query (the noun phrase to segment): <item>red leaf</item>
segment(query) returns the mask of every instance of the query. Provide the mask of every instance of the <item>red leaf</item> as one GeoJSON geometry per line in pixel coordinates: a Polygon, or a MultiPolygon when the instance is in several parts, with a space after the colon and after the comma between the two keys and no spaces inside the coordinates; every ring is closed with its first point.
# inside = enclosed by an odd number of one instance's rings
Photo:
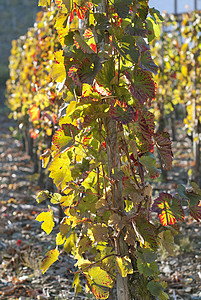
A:
{"type": "Polygon", "coordinates": [[[157,212],[161,223],[163,226],[172,225],[173,225],[178,221],[182,221],[184,218],[184,213],[180,200],[167,193],[160,193],[159,197],[156,199],[155,200],[153,205],[152,208],[153,211],[157,212]]]}
{"type": "Polygon", "coordinates": [[[110,108],[110,114],[111,118],[122,123],[123,124],[127,124],[133,121],[134,120],[136,120],[137,112],[133,107],[124,102],[116,101],[112,104],[110,108]]]}
{"type": "Polygon", "coordinates": [[[127,72],[125,72],[125,74],[127,78],[130,82],[131,83],[130,88],[129,88],[132,95],[138,100],[141,105],[149,99],[154,99],[156,96],[155,84],[149,72],[143,71],[139,69],[135,69],[133,75],[133,80],[132,80],[131,76],[132,75],[127,72]]]}
{"type": "Polygon", "coordinates": [[[34,104],[28,111],[32,122],[39,120],[40,116],[40,111],[38,107],[34,104]]]}
{"type": "Polygon", "coordinates": [[[84,20],[86,11],[87,10],[83,7],[79,8],[77,8],[76,11],[77,15],[79,19],[84,20]]]}
{"type": "Polygon", "coordinates": [[[193,206],[189,206],[190,211],[190,215],[198,222],[200,222],[201,218],[201,206],[195,205],[193,206]]]}

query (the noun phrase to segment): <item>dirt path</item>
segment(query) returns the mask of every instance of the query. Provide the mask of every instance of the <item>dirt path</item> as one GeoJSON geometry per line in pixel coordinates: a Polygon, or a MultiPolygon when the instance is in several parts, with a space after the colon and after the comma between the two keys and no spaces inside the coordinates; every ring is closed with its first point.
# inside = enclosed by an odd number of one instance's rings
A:
{"type": "MultiPolygon", "coordinates": [[[[64,255],[59,262],[55,263],[43,276],[39,270],[40,261],[47,251],[55,247],[55,244],[52,233],[49,237],[42,231],[38,222],[34,221],[35,217],[42,211],[47,209],[47,205],[42,204],[37,205],[34,194],[40,189],[36,186],[37,176],[32,174],[32,165],[27,155],[23,153],[21,143],[16,139],[12,137],[8,127],[15,125],[4,114],[0,113],[0,207],[0,299],[18,299],[22,300],[29,299],[93,299],[88,295],[80,295],[74,298],[74,290],[71,288],[73,280],[73,275],[66,274],[70,271],[75,271],[73,257],[64,255]]],[[[168,282],[168,289],[171,299],[192,299],[196,300],[201,299],[201,225],[187,219],[187,223],[180,228],[183,235],[179,236],[176,240],[178,246],[174,257],[167,257],[166,253],[161,253],[159,266],[162,278],[168,282]]],[[[188,179],[187,171],[192,164],[191,156],[190,141],[185,141],[181,135],[180,140],[174,143],[175,160],[172,172],[168,173],[168,183],[155,183],[155,192],[162,191],[175,190],[176,186],[175,181],[186,184],[188,179]]],[[[53,208],[56,215],[57,209],[53,208]]],[[[54,231],[57,232],[57,226],[54,231]]]]}
{"type": "MultiPolygon", "coordinates": [[[[22,145],[18,140],[12,137],[9,128],[13,123],[1,112],[0,117],[1,126],[0,131],[0,299],[90,299],[81,295],[74,298],[74,290],[71,288],[73,280],[73,275],[65,275],[70,271],[75,271],[73,258],[64,256],[59,263],[55,263],[43,276],[39,269],[40,261],[47,251],[55,247],[55,243],[52,235],[48,236],[41,230],[40,223],[34,220],[40,212],[47,209],[47,205],[37,204],[34,195],[39,188],[36,186],[37,176],[32,174],[32,165],[27,155],[22,152],[22,145]]],[[[53,207],[55,215],[57,215],[57,209],[53,207]]],[[[57,232],[57,226],[54,231],[57,232]]]]}

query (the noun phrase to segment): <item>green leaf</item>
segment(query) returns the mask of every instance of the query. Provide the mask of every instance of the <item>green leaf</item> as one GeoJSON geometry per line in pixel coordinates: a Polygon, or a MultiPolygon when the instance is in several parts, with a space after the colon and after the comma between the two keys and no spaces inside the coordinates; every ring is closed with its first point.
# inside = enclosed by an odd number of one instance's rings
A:
{"type": "Polygon", "coordinates": [[[50,266],[56,261],[58,260],[58,257],[60,253],[58,250],[59,249],[54,249],[52,250],[51,250],[47,252],[45,257],[42,261],[40,268],[40,271],[41,269],[44,274],[50,266]]]}
{"type": "Polygon", "coordinates": [[[84,53],[89,53],[87,54],[94,53],[94,52],[90,47],[84,40],[81,36],[79,32],[80,31],[75,31],[74,34],[75,39],[78,44],[81,48],[84,53]]]}
{"type": "Polygon", "coordinates": [[[160,25],[156,23],[152,17],[148,17],[147,20],[148,29],[151,31],[151,34],[148,35],[148,41],[150,42],[156,37],[160,37],[160,25]]]}
{"type": "Polygon", "coordinates": [[[96,77],[96,79],[99,85],[104,86],[106,88],[110,89],[111,87],[111,82],[113,79],[115,75],[114,72],[114,62],[112,58],[104,63],[103,67],[98,73],[96,77]]]}
{"type": "Polygon", "coordinates": [[[131,0],[114,0],[114,5],[115,9],[119,16],[120,17],[125,19],[128,14],[130,9],[130,6],[133,1],[131,0]]]}
{"type": "Polygon", "coordinates": [[[142,274],[146,277],[154,276],[158,270],[156,262],[155,262],[148,264],[140,259],[139,257],[137,260],[137,267],[140,273],[141,274],[142,274]]]}
{"type": "Polygon", "coordinates": [[[164,231],[163,230],[160,234],[159,232],[159,236],[161,239],[161,243],[162,245],[168,253],[172,256],[174,256],[175,252],[174,236],[173,235],[171,231],[172,230],[168,230],[164,231]]]}
{"type": "Polygon", "coordinates": [[[122,257],[116,257],[116,263],[118,272],[120,273],[122,277],[127,277],[128,274],[133,274],[133,269],[131,261],[129,257],[125,256],[124,257],[120,258],[122,257]]]}
{"type": "Polygon", "coordinates": [[[42,222],[41,228],[49,235],[53,229],[54,225],[55,225],[53,216],[53,212],[50,207],[48,212],[43,212],[39,214],[36,218],[36,221],[41,222],[42,222]]]}
{"type": "Polygon", "coordinates": [[[146,50],[148,51],[143,51],[141,52],[140,63],[139,65],[143,71],[144,70],[149,71],[155,74],[156,76],[158,72],[159,67],[158,69],[158,67],[154,62],[151,56],[151,55],[150,51],[146,50]]]}
{"type": "Polygon", "coordinates": [[[155,156],[151,153],[149,152],[145,154],[139,159],[142,165],[146,168],[149,173],[150,178],[155,179],[153,178],[157,178],[160,174],[160,170],[156,168],[156,161],[155,156]]]}
{"type": "Polygon", "coordinates": [[[157,237],[156,229],[154,225],[148,221],[144,215],[143,214],[139,215],[135,218],[137,229],[142,237],[144,241],[141,241],[145,243],[145,242],[149,243],[151,248],[154,250],[155,250],[158,248],[157,237]]]}
{"type": "Polygon", "coordinates": [[[198,203],[201,199],[201,195],[200,195],[196,193],[192,190],[186,190],[186,189],[183,185],[179,185],[177,191],[179,197],[185,200],[189,201],[189,205],[192,206],[198,205],[198,203]]]}
{"type": "Polygon", "coordinates": [[[120,39],[120,48],[119,46],[113,39],[113,42],[114,46],[122,57],[122,59],[129,60],[127,61],[133,62],[137,64],[140,56],[139,48],[135,45],[135,38],[131,36],[125,35],[120,39]]]}
{"type": "Polygon", "coordinates": [[[160,283],[153,280],[149,282],[147,286],[148,290],[150,291],[153,296],[158,297],[164,289],[163,288],[161,284],[160,283]]]}

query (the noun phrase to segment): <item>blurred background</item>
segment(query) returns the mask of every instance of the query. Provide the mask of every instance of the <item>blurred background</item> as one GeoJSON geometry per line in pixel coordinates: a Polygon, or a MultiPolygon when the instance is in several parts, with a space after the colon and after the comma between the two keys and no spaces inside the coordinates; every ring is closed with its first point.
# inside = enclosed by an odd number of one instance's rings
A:
{"type": "Polygon", "coordinates": [[[13,39],[17,39],[19,36],[23,35],[27,32],[27,28],[33,26],[35,20],[36,14],[41,8],[37,6],[37,0],[0,0],[0,104],[3,104],[4,100],[5,83],[8,78],[9,74],[8,65],[8,58],[10,54],[11,47],[11,43],[13,39]]]}

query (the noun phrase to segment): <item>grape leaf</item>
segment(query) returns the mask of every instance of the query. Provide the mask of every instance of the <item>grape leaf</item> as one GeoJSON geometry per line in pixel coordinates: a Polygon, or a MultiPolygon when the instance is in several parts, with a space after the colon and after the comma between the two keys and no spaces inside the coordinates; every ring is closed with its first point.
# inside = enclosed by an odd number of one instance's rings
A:
{"type": "Polygon", "coordinates": [[[137,224],[137,229],[142,237],[143,237],[144,241],[145,241],[150,244],[150,247],[154,250],[156,250],[158,248],[157,237],[156,229],[154,225],[148,221],[146,217],[142,214],[140,215],[139,215],[135,218],[136,226],[137,224]]]}
{"type": "Polygon", "coordinates": [[[121,275],[123,277],[127,277],[128,274],[133,274],[133,269],[131,261],[129,257],[125,256],[123,257],[116,257],[116,264],[118,271],[121,275]]]}
{"type": "Polygon", "coordinates": [[[149,152],[141,156],[141,158],[139,159],[142,165],[148,170],[150,178],[155,179],[153,178],[157,178],[160,174],[160,170],[156,168],[156,161],[155,156],[151,153],[149,152]]]}
{"type": "Polygon", "coordinates": [[[40,116],[40,111],[39,107],[35,106],[37,105],[32,105],[32,106],[28,111],[32,122],[37,121],[39,120],[40,116]]]}
{"type": "Polygon", "coordinates": [[[155,280],[151,280],[153,281],[150,281],[147,285],[148,290],[150,291],[152,295],[157,297],[160,296],[161,293],[164,289],[162,285],[158,282],[155,281],[155,280]]]}
{"type": "Polygon", "coordinates": [[[62,129],[58,129],[60,130],[57,130],[53,137],[52,141],[55,146],[60,150],[62,150],[64,147],[67,148],[72,146],[74,142],[72,138],[73,137],[68,136],[67,137],[62,129]]]}
{"type": "Polygon", "coordinates": [[[54,262],[58,260],[58,257],[60,253],[58,250],[59,249],[55,249],[51,250],[47,252],[45,257],[42,261],[40,268],[42,270],[43,274],[47,271],[47,270],[54,262]]]}
{"type": "Polygon", "coordinates": [[[165,230],[167,231],[163,231],[159,233],[159,237],[161,238],[161,243],[162,245],[169,254],[169,255],[174,256],[175,252],[174,249],[175,251],[174,237],[171,231],[172,230],[165,230]]]}
{"type": "Polygon", "coordinates": [[[64,62],[63,50],[58,50],[60,51],[55,52],[55,59],[56,63],[54,63],[52,68],[51,75],[52,79],[56,81],[58,83],[63,83],[63,82],[66,78],[66,71],[65,67],[64,62]]]}
{"type": "Polygon", "coordinates": [[[70,164],[70,160],[67,154],[67,152],[64,152],[54,157],[54,161],[51,162],[48,168],[48,169],[50,172],[50,178],[52,178],[55,184],[59,189],[63,189],[65,188],[67,183],[73,179],[71,175],[71,171],[69,166],[70,164]]]}
{"type": "Polygon", "coordinates": [[[77,74],[79,78],[79,79],[82,83],[86,83],[90,85],[92,84],[95,78],[98,71],[101,70],[102,66],[100,62],[100,60],[96,54],[90,54],[90,56],[86,57],[79,66],[77,70],[77,74]]]}
{"type": "Polygon", "coordinates": [[[49,211],[40,213],[36,218],[36,221],[41,222],[42,222],[41,228],[49,235],[52,231],[55,224],[54,221],[53,215],[53,211],[49,208],[49,211]]]}
{"type": "Polygon", "coordinates": [[[115,120],[120,122],[123,124],[127,124],[131,122],[135,119],[136,112],[132,106],[126,104],[119,101],[117,101],[117,102],[111,105],[110,108],[110,117],[115,120]]]}
{"type": "Polygon", "coordinates": [[[184,218],[184,213],[180,200],[167,193],[160,193],[158,198],[155,199],[152,208],[152,210],[158,213],[160,221],[163,226],[172,225],[173,225],[178,221],[182,221],[184,218]]]}
{"type": "Polygon", "coordinates": [[[94,53],[94,52],[90,47],[84,40],[81,36],[79,32],[80,31],[75,31],[74,34],[75,39],[78,44],[81,48],[84,53],[89,53],[87,54],[94,53]]]}
{"type": "Polygon", "coordinates": [[[74,275],[73,284],[72,285],[72,289],[74,287],[75,292],[75,296],[80,292],[81,292],[82,289],[80,283],[79,284],[80,280],[79,278],[80,274],[78,273],[74,275]]]}
{"type": "Polygon", "coordinates": [[[67,136],[75,138],[78,134],[79,132],[79,129],[75,126],[72,124],[62,124],[62,129],[66,137],[67,136]]]}
{"type": "Polygon", "coordinates": [[[190,215],[198,222],[200,222],[201,218],[201,206],[195,205],[194,206],[190,206],[190,215]]]}
{"type": "Polygon", "coordinates": [[[38,5],[39,6],[45,6],[46,7],[50,6],[51,0],[39,0],[38,5]]]}
{"type": "Polygon", "coordinates": [[[93,267],[88,270],[88,273],[83,272],[86,275],[88,283],[89,284],[91,288],[93,293],[97,299],[107,299],[109,295],[109,288],[112,288],[113,286],[113,282],[111,278],[106,271],[105,271],[99,267],[93,267]]]}
{"type": "Polygon", "coordinates": [[[111,82],[115,75],[114,72],[114,61],[111,59],[104,63],[103,67],[98,73],[96,77],[96,79],[99,85],[103,86],[110,89],[111,87],[111,82]]]}
{"type": "Polygon", "coordinates": [[[154,140],[155,138],[157,148],[161,157],[163,163],[163,167],[168,170],[170,170],[172,165],[173,156],[171,144],[172,144],[170,138],[169,134],[166,132],[160,132],[155,134],[154,135],[154,140]]]}
{"type": "Polygon", "coordinates": [[[37,196],[36,199],[37,202],[40,203],[43,201],[48,199],[50,195],[50,192],[47,190],[43,191],[40,191],[37,196]]]}
{"type": "Polygon", "coordinates": [[[148,72],[136,68],[133,73],[133,77],[134,81],[132,79],[130,74],[126,71],[125,74],[127,78],[130,82],[130,85],[129,89],[132,95],[138,100],[141,105],[149,99],[151,99],[155,98],[156,95],[155,84],[152,78],[148,72]]]}
{"type": "Polygon", "coordinates": [[[151,56],[151,53],[148,51],[143,51],[142,50],[140,59],[140,63],[139,65],[142,70],[150,71],[151,72],[155,74],[156,76],[158,72],[158,67],[154,62],[151,56]]]}
{"type": "Polygon", "coordinates": [[[128,15],[130,8],[130,4],[134,1],[130,0],[114,0],[114,7],[119,16],[119,17],[124,18],[128,15]]]}
{"type": "Polygon", "coordinates": [[[198,192],[197,194],[195,189],[195,191],[193,190],[186,190],[185,186],[181,185],[179,185],[177,189],[178,196],[182,199],[186,200],[188,201],[190,206],[194,206],[199,204],[197,203],[201,200],[201,196],[198,192]]]}

